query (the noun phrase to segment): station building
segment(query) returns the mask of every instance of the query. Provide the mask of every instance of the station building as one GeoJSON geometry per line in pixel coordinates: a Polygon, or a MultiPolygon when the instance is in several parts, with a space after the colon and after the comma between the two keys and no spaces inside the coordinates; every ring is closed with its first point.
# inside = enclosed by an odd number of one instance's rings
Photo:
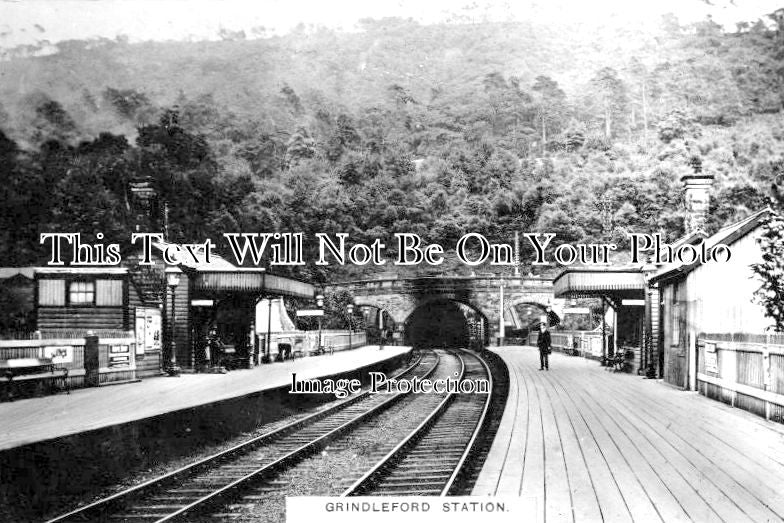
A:
{"type": "MultiPolygon", "coordinates": [[[[85,346],[84,338],[88,333],[100,337],[97,366],[102,370],[101,382],[142,378],[160,374],[162,369],[194,371],[204,362],[204,348],[208,332],[212,331],[239,356],[255,350],[254,325],[256,304],[263,298],[286,297],[314,299],[315,291],[313,285],[291,278],[273,274],[262,268],[239,267],[212,253],[207,264],[203,251],[196,250],[193,259],[181,257],[175,265],[164,264],[164,250],[186,252],[183,246],[163,241],[152,242],[152,264],[142,264],[142,249],[125,252],[121,265],[114,267],[78,266],[29,268],[31,299],[35,329],[40,340],[57,340],[59,353],[65,355],[53,360],[71,371],[72,385],[81,385],[81,379],[72,379],[84,370],[85,346]]],[[[129,188],[129,200],[135,216],[137,230],[164,230],[165,204],[158,196],[150,179],[131,181],[129,188]]],[[[39,357],[51,347],[38,346],[32,341],[15,352],[12,347],[2,349],[12,356],[39,357]]]]}
{"type": "Polygon", "coordinates": [[[722,244],[731,248],[732,257],[726,262],[717,261],[669,264],[658,270],[650,279],[650,284],[658,287],[661,295],[662,343],[664,358],[664,380],[684,389],[697,390],[700,376],[705,370],[705,361],[700,361],[699,348],[707,339],[743,342],[753,340],[767,342],[778,338],[768,331],[773,321],[765,315],[765,310],[755,299],[754,294],[762,284],[750,266],[762,262],[762,253],[758,243],[765,218],[770,214],[770,209],[763,209],[740,221],[727,226],[703,241],[707,248],[722,244]]]}
{"type": "Polygon", "coordinates": [[[694,391],[773,420],[784,422],[784,334],[771,332],[773,322],[755,296],[762,283],[751,267],[763,261],[759,242],[771,210],[763,209],[708,236],[704,230],[711,176],[697,174],[683,178],[686,190],[687,234],[671,244],[674,250],[687,247],[695,251],[710,251],[718,246],[731,253],[731,257],[701,258],[655,264],[650,261],[640,265],[609,268],[582,268],[565,270],[553,281],[556,298],[597,297],[614,311],[615,320],[609,333],[602,335],[602,355],[606,357],[617,351],[629,351],[632,355],[632,371],[661,379],[677,388],[694,391]]]}
{"type": "MultiPolygon", "coordinates": [[[[601,299],[604,308],[609,308],[613,318],[609,332],[601,331],[602,359],[609,358],[618,353],[627,354],[632,371],[651,377],[663,378],[674,385],[685,388],[689,386],[688,375],[689,358],[685,354],[685,340],[676,334],[674,339],[670,325],[674,321],[684,323],[685,313],[673,312],[672,304],[680,302],[688,286],[692,302],[709,299],[713,307],[733,306],[751,307],[756,320],[748,328],[757,328],[763,317],[758,306],[748,305],[756,288],[749,280],[750,264],[759,258],[759,250],[751,239],[733,247],[745,252],[720,269],[712,262],[699,271],[703,276],[703,288],[697,288],[691,283],[676,287],[672,283],[683,278],[701,264],[694,262],[687,267],[673,263],[654,263],[656,256],[649,256],[644,263],[616,267],[587,267],[564,270],[554,281],[555,297],[572,298],[592,297],[601,299]],[[744,298],[740,300],[726,298],[735,294],[744,298]],[[743,279],[742,283],[734,284],[737,278],[743,279]]],[[[670,244],[673,252],[683,249],[700,250],[704,244],[708,249],[719,243],[733,243],[760,224],[765,212],[760,212],[738,223],[726,227],[710,238],[704,231],[712,176],[696,173],[683,178],[687,211],[686,234],[670,244]]],[[[692,313],[692,329],[702,333],[700,323],[692,313]]],[[[724,313],[711,316],[721,319],[724,313]]]]}
{"type": "Polygon", "coordinates": [[[312,285],[294,279],[268,273],[263,269],[237,267],[221,257],[213,255],[209,263],[182,263],[168,267],[163,263],[161,252],[172,244],[154,243],[153,265],[140,265],[140,255],[128,256],[122,268],[64,267],[40,268],[35,270],[37,328],[46,338],[83,336],[89,332],[106,337],[116,337],[127,331],[134,331],[137,337],[134,349],[135,378],[159,374],[161,369],[175,364],[185,371],[194,371],[200,363],[200,354],[209,329],[214,329],[224,342],[246,353],[253,347],[252,335],[256,304],[262,297],[283,296],[312,299],[315,293],[312,285]],[[174,346],[174,355],[167,349],[174,346]]]}

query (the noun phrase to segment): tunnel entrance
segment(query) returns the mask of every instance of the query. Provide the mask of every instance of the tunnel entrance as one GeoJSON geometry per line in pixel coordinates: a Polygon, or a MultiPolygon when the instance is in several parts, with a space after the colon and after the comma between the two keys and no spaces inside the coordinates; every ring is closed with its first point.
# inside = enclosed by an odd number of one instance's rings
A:
{"type": "Polygon", "coordinates": [[[416,308],[405,321],[404,328],[404,336],[405,344],[418,348],[447,347],[456,347],[480,349],[488,344],[488,328],[487,319],[480,313],[468,305],[450,300],[440,300],[423,304],[416,308]]]}

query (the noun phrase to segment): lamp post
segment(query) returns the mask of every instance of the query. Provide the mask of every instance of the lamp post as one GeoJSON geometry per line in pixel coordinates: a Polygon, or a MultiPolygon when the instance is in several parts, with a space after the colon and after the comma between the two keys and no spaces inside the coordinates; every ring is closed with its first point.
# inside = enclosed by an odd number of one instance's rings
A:
{"type": "MultiPolygon", "coordinates": [[[[319,353],[322,352],[322,317],[318,315],[318,342],[317,349],[319,353]]],[[[317,305],[318,309],[322,309],[324,304],[324,296],[320,294],[316,296],[317,305]]]]}
{"type": "Polygon", "coordinates": [[[171,377],[179,376],[181,370],[176,361],[176,352],[175,329],[176,322],[175,319],[176,306],[175,301],[175,295],[176,287],[179,283],[180,279],[179,271],[175,269],[166,271],[166,276],[167,284],[171,289],[172,302],[171,309],[171,323],[169,343],[170,355],[170,360],[165,372],[171,377]]]}
{"type": "Polygon", "coordinates": [[[352,324],[351,317],[353,313],[354,309],[354,305],[351,303],[349,303],[346,308],[348,314],[349,332],[349,351],[352,347],[352,324]]]}

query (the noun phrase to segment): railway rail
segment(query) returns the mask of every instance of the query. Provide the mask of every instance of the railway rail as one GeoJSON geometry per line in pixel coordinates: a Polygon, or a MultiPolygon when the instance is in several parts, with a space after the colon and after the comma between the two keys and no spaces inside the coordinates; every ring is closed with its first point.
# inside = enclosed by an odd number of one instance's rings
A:
{"type": "MultiPolygon", "coordinates": [[[[365,392],[334,406],[150,481],[55,518],[50,522],[93,521],[130,521],[155,522],[210,519],[257,520],[252,510],[264,503],[282,503],[286,495],[291,495],[291,484],[325,463],[319,452],[326,448],[331,453],[350,452],[357,439],[368,438],[378,426],[403,424],[398,436],[378,441],[365,457],[365,466],[352,469],[333,484],[325,485],[320,495],[338,495],[349,486],[350,496],[362,493],[417,494],[446,494],[457,477],[470,452],[487,411],[490,394],[457,394],[448,392],[428,394],[371,394],[365,392]],[[406,477],[412,484],[404,488],[406,477]],[[371,472],[361,475],[371,465],[371,472]],[[411,459],[420,460],[412,465],[411,459]]],[[[398,379],[451,377],[492,379],[488,368],[480,358],[466,351],[447,352],[428,351],[394,378],[398,379]]]]}
{"type": "MultiPolygon", "coordinates": [[[[279,521],[284,518],[285,497],[305,495],[337,496],[362,476],[363,472],[372,466],[396,446],[398,442],[423,420],[427,419],[449,393],[445,391],[440,393],[412,394],[402,394],[399,401],[383,412],[333,439],[321,454],[314,454],[302,460],[280,474],[263,480],[253,487],[248,489],[231,504],[226,505],[223,511],[211,514],[214,519],[237,521],[279,521]]],[[[461,355],[439,350],[440,358],[436,368],[430,377],[435,380],[450,377],[460,379],[465,375],[465,365],[461,355]]]]}
{"type": "MultiPolygon", "coordinates": [[[[237,489],[253,480],[272,473],[317,450],[332,438],[373,415],[389,407],[399,400],[401,395],[386,397],[371,394],[366,391],[332,407],[296,421],[169,473],[94,502],[52,519],[48,523],[95,521],[116,521],[157,522],[172,521],[198,511],[211,504],[215,504],[235,493],[237,489]]],[[[422,378],[429,376],[436,368],[440,358],[435,352],[430,351],[420,355],[411,365],[394,377],[399,378],[418,376],[422,378]]]]}
{"type": "MultiPolygon", "coordinates": [[[[444,496],[452,491],[474,447],[492,402],[492,394],[465,394],[453,393],[446,396],[429,416],[369,471],[344,492],[342,496],[373,495],[429,495],[444,496]]],[[[465,379],[483,378],[488,380],[492,391],[492,373],[483,359],[466,351],[461,351],[465,364],[465,379]]]]}

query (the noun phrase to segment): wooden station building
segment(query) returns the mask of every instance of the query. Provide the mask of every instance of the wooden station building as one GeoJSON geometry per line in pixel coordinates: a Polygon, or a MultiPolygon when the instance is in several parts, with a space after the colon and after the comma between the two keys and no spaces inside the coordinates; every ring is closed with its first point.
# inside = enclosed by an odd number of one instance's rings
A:
{"type": "Polygon", "coordinates": [[[710,236],[704,232],[712,176],[697,173],[683,178],[687,211],[686,235],[671,244],[672,250],[698,254],[669,258],[657,265],[650,262],[633,267],[567,269],[554,280],[555,297],[598,297],[616,312],[612,338],[605,337],[605,343],[612,339],[605,351],[632,349],[638,372],[657,377],[678,388],[692,390],[775,421],[784,422],[784,334],[772,332],[773,321],[755,297],[762,284],[752,265],[764,261],[759,242],[772,209],[763,209],[724,227],[710,236]],[[702,256],[702,252],[722,254],[702,256]]]}
{"type": "Polygon", "coordinates": [[[72,267],[40,268],[35,271],[37,329],[47,336],[83,336],[89,331],[99,335],[115,336],[117,332],[136,331],[136,359],[137,377],[159,374],[171,359],[168,349],[172,344],[177,347],[174,362],[185,371],[194,371],[199,363],[199,352],[209,329],[215,329],[224,342],[239,346],[251,343],[256,303],[263,297],[282,296],[312,299],[315,294],[313,285],[293,279],[268,273],[263,269],[237,267],[221,257],[213,255],[210,263],[183,263],[166,267],[159,253],[173,244],[155,243],[154,265],[139,265],[140,255],[126,257],[123,267],[72,267]]]}
{"type": "MultiPolygon", "coordinates": [[[[556,297],[598,297],[614,311],[612,332],[603,338],[603,357],[610,357],[620,350],[633,355],[632,370],[650,377],[664,378],[671,382],[680,384],[682,380],[673,366],[672,346],[660,323],[671,314],[666,307],[668,301],[662,301],[662,272],[679,271],[676,267],[651,263],[652,256],[644,263],[619,267],[588,267],[564,270],[554,281],[554,292],[556,297]]],[[[709,192],[714,176],[696,172],[681,179],[684,184],[684,197],[687,209],[686,226],[687,234],[673,242],[671,246],[674,251],[684,247],[695,248],[704,242],[714,242],[720,239],[707,239],[704,229],[709,201],[709,192]]],[[[714,288],[722,288],[714,282],[714,288]]]]}
{"type": "Polygon", "coordinates": [[[761,284],[753,272],[751,266],[762,261],[762,253],[757,241],[761,235],[764,221],[771,211],[763,209],[738,222],[729,225],[704,240],[705,248],[710,249],[720,244],[731,248],[731,258],[726,261],[716,261],[668,264],[660,268],[650,279],[650,283],[658,288],[661,295],[661,307],[662,327],[660,341],[663,348],[663,375],[666,381],[681,388],[697,390],[699,361],[697,347],[700,338],[733,336],[739,339],[753,337],[765,339],[768,328],[774,322],[765,315],[763,307],[754,300],[754,294],[761,284]]]}
{"type": "MultiPolygon", "coordinates": [[[[135,339],[135,377],[157,375],[173,361],[184,371],[194,371],[202,362],[207,333],[212,329],[225,344],[247,349],[251,346],[256,303],[264,297],[290,297],[313,299],[315,294],[313,285],[290,278],[269,273],[261,268],[239,267],[212,253],[207,264],[205,252],[191,249],[196,256],[181,257],[176,265],[166,265],[163,260],[164,251],[187,253],[183,246],[165,242],[152,242],[152,265],[142,264],[141,250],[125,253],[120,267],[93,267],[79,266],[39,268],[35,270],[35,293],[34,298],[37,328],[45,338],[84,336],[89,331],[99,336],[111,338],[133,331],[135,339]],[[175,347],[173,360],[170,348],[175,347]]],[[[159,197],[151,179],[132,180],[128,186],[130,206],[136,220],[136,230],[165,230],[166,202],[159,197]]]]}

